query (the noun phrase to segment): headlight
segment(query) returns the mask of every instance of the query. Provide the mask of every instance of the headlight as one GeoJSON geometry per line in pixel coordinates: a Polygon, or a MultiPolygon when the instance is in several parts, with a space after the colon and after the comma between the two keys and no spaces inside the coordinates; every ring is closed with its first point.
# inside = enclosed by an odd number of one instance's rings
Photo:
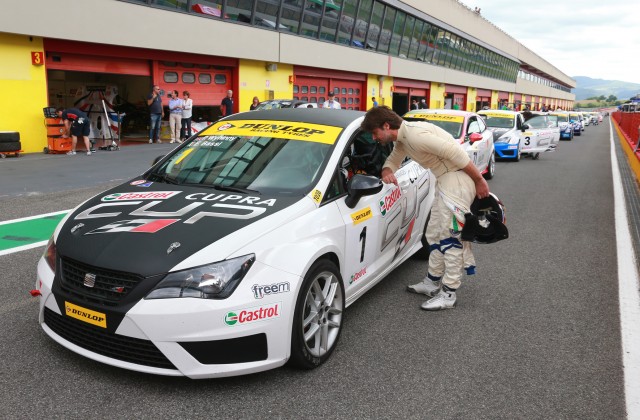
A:
{"type": "Polygon", "coordinates": [[[56,263],[57,253],[56,246],[52,235],[52,237],[49,240],[43,254],[43,257],[53,272],[55,273],[56,269],[56,263]]]}
{"type": "Polygon", "coordinates": [[[495,139],[495,143],[510,143],[513,137],[510,135],[505,136],[501,137],[496,140],[495,139]]]}
{"type": "Polygon", "coordinates": [[[244,256],[178,272],[170,273],[147,295],[145,299],[188,298],[223,299],[230,296],[251,267],[255,260],[255,254],[244,256]]]}

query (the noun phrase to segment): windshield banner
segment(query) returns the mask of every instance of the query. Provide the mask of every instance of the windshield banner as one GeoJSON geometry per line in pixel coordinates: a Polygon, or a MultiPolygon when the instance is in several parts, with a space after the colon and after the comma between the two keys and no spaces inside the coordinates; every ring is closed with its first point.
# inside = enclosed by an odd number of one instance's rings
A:
{"type": "Polygon", "coordinates": [[[244,120],[233,120],[231,121],[222,121],[213,125],[201,133],[201,136],[215,136],[219,135],[230,136],[257,136],[278,138],[292,140],[301,140],[329,144],[334,144],[343,128],[330,126],[298,122],[284,121],[244,120]]]}

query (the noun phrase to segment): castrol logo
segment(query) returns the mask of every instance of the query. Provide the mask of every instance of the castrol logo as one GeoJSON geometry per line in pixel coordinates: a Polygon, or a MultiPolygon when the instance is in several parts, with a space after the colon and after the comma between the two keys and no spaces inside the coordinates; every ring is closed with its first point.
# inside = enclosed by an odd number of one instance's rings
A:
{"type": "Polygon", "coordinates": [[[395,204],[400,199],[402,194],[400,188],[396,187],[396,188],[392,190],[380,200],[380,210],[382,215],[385,216],[387,212],[391,210],[395,204]]]}

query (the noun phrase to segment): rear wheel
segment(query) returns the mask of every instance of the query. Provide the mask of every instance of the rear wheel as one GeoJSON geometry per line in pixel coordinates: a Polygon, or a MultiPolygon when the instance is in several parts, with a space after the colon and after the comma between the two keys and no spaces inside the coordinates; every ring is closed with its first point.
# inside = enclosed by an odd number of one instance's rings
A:
{"type": "Polygon", "coordinates": [[[487,172],[484,175],[485,179],[491,179],[494,177],[495,173],[495,152],[492,152],[487,168],[487,172]]]}
{"type": "Polygon", "coordinates": [[[536,153],[532,154],[532,159],[534,160],[538,160],[540,155],[539,151],[538,153],[536,153]]]}
{"type": "Polygon", "coordinates": [[[343,312],[345,304],[344,286],[339,271],[333,262],[326,260],[320,260],[312,265],[304,280],[297,299],[292,328],[291,351],[291,357],[289,361],[294,366],[305,369],[312,369],[324,363],[330,356],[336,347],[342,328],[343,312]]]}

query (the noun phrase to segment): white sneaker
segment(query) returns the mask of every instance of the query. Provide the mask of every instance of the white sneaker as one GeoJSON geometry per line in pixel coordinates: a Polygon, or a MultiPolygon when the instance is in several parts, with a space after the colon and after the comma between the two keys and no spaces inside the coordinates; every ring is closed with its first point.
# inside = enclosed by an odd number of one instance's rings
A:
{"type": "Polygon", "coordinates": [[[172,144],[175,143],[175,140],[172,140],[168,143],[172,144]]]}
{"type": "Polygon", "coordinates": [[[437,294],[441,289],[441,281],[433,281],[426,277],[422,282],[412,285],[407,285],[407,290],[414,293],[427,295],[427,296],[431,297],[437,294]]]}
{"type": "Polygon", "coordinates": [[[455,291],[449,291],[441,290],[438,294],[429,300],[424,302],[421,306],[421,309],[429,311],[436,311],[440,310],[449,309],[455,307],[456,301],[456,295],[455,291]]]}
{"type": "Polygon", "coordinates": [[[162,140],[158,139],[157,143],[160,144],[162,143],[162,140]]]}
{"type": "Polygon", "coordinates": [[[93,153],[91,151],[87,151],[86,154],[88,156],[89,156],[93,153]]]}
{"type": "Polygon", "coordinates": [[[75,155],[76,153],[76,152],[72,150],[66,153],[68,155],[75,155]]]}
{"type": "Polygon", "coordinates": [[[152,144],[153,142],[153,140],[151,139],[149,139],[149,144],[152,144]]]}

